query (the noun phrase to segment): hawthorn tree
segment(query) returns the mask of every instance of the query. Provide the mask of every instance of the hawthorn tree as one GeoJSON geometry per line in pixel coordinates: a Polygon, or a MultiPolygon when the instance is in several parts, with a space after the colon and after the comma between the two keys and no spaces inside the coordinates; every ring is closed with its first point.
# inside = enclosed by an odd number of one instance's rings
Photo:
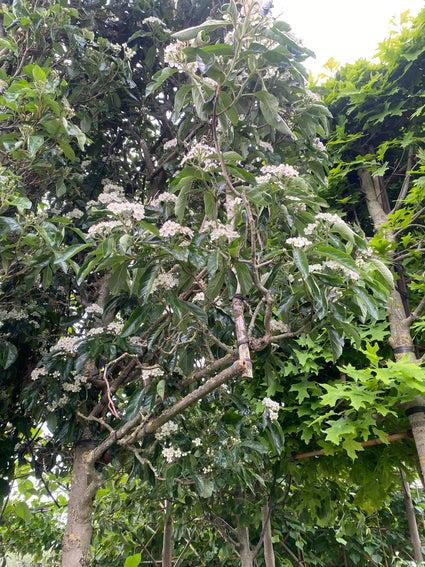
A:
{"type": "MultiPolygon", "coordinates": [[[[52,469],[73,470],[61,565],[69,567],[90,563],[94,497],[112,472],[132,463],[134,475],[147,479],[164,474],[169,494],[188,481],[202,499],[218,494],[225,484],[213,471],[232,467],[244,482],[240,493],[230,492],[236,543],[242,566],[252,566],[254,551],[242,509],[256,506],[243,491],[259,492],[252,479],[263,484],[261,537],[271,543],[268,478],[285,492],[285,480],[297,464],[285,460],[272,475],[261,455],[283,455],[284,430],[291,435],[286,455],[314,439],[330,455],[340,444],[352,459],[363,449],[358,437],[379,436],[386,441],[387,426],[377,427],[372,411],[391,414],[394,403],[424,392],[420,374],[405,361],[381,369],[372,346],[364,352],[375,368],[362,380],[362,396],[353,400],[332,363],[342,355],[345,340],[362,345],[357,321],[374,322],[384,312],[392,278],[386,266],[371,252],[366,240],[325,204],[318,191],[325,185],[328,159],[320,138],[326,138],[329,112],[318,96],[307,89],[307,75],[301,63],[310,53],[291,36],[288,24],[277,21],[255,0],[225,3],[192,2],[73,3],[45,0],[34,5],[22,1],[2,6],[0,86],[2,178],[1,254],[2,346],[2,494],[7,494],[16,459],[30,461],[38,477],[52,469]],[[223,430],[217,438],[202,423],[214,419],[223,430]],[[37,443],[40,424],[46,423],[51,435],[42,443],[37,443]],[[220,463],[220,444],[229,442],[228,461],[220,463]],[[390,393],[383,403],[377,383],[390,393]]],[[[171,565],[170,509],[165,503],[163,565],[171,565]]],[[[128,564],[139,564],[137,555],[128,564]]]]}

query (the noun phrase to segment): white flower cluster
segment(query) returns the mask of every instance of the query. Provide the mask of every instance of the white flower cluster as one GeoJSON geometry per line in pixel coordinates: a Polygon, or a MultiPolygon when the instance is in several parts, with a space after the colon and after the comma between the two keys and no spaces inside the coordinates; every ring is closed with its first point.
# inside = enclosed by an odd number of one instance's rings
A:
{"type": "Polygon", "coordinates": [[[120,334],[124,326],[124,324],[120,322],[111,322],[107,327],[107,331],[108,331],[113,334],[120,334]]]}
{"type": "Polygon", "coordinates": [[[66,337],[60,338],[56,344],[50,348],[50,352],[64,351],[68,353],[75,353],[76,349],[76,345],[82,338],[74,335],[73,337],[66,337]]]}
{"type": "Polygon", "coordinates": [[[326,151],[326,147],[320,139],[320,138],[317,137],[313,142],[313,147],[314,147],[320,151],[324,152],[326,151]]]}
{"type": "Polygon", "coordinates": [[[343,271],[344,275],[355,281],[358,281],[360,277],[359,273],[356,272],[344,266],[333,260],[328,260],[321,264],[311,264],[309,267],[309,272],[311,273],[315,272],[319,272],[326,268],[328,268],[333,271],[343,271]]]}
{"type": "Polygon", "coordinates": [[[179,233],[184,234],[192,238],[194,233],[189,227],[185,227],[174,221],[168,219],[159,230],[159,233],[161,237],[165,238],[173,236],[179,233]]]}
{"type": "Polygon", "coordinates": [[[97,328],[93,328],[87,331],[87,336],[90,337],[102,334],[104,330],[102,327],[95,327],[97,328]]]}
{"type": "Polygon", "coordinates": [[[167,289],[171,289],[178,285],[178,280],[170,273],[160,273],[156,278],[153,283],[151,291],[152,293],[159,288],[167,289]]]}
{"type": "Polygon", "coordinates": [[[170,447],[166,447],[162,449],[162,454],[167,462],[170,463],[174,461],[179,458],[186,456],[188,453],[186,452],[182,452],[180,448],[175,448],[171,446],[170,447]]]}
{"type": "Polygon", "coordinates": [[[275,152],[273,146],[269,143],[262,140],[259,140],[258,145],[261,148],[271,153],[275,152]]]}
{"type": "Polygon", "coordinates": [[[119,221],[102,221],[89,227],[88,232],[89,235],[96,235],[97,233],[101,233],[108,232],[112,231],[114,228],[123,226],[121,222],[119,221]]]}
{"type": "Polygon", "coordinates": [[[48,373],[45,367],[43,366],[36,368],[31,372],[31,380],[35,381],[39,379],[40,376],[46,376],[48,373]]]}
{"type": "Polygon", "coordinates": [[[201,302],[205,300],[205,296],[204,292],[199,292],[195,294],[192,300],[194,302],[201,302]]]}
{"type": "Polygon", "coordinates": [[[149,202],[149,205],[154,206],[158,206],[162,203],[175,203],[177,200],[177,195],[171,193],[165,192],[163,192],[149,202]]]}
{"type": "Polygon", "coordinates": [[[74,377],[74,381],[72,382],[66,382],[62,384],[63,391],[64,390],[70,392],[74,392],[76,393],[80,391],[83,385],[87,384],[87,376],[85,376],[81,374],[76,374],[74,377]]]}
{"type": "Polygon", "coordinates": [[[302,248],[308,246],[312,244],[312,241],[311,241],[304,237],[293,237],[287,239],[286,242],[296,248],[302,248]]]}
{"type": "Polygon", "coordinates": [[[285,333],[289,331],[289,328],[287,324],[286,324],[282,321],[274,319],[272,319],[270,323],[270,326],[273,331],[282,332],[280,333],[285,333]]]}
{"type": "Polygon", "coordinates": [[[306,93],[308,99],[314,102],[321,102],[322,100],[320,95],[311,91],[312,90],[307,90],[306,93]]]}
{"type": "MultiPolygon", "coordinates": [[[[143,381],[147,381],[152,377],[160,377],[164,375],[164,370],[157,366],[156,367],[148,368],[144,368],[142,371],[142,379],[143,381]]],[[[172,422],[167,422],[170,424],[173,425],[172,422]]]]}
{"type": "Polygon", "coordinates": [[[294,178],[299,176],[298,172],[293,166],[286,164],[281,164],[277,166],[271,165],[266,165],[261,168],[261,172],[264,174],[269,174],[279,178],[283,177],[294,178]]]}
{"type": "Polygon", "coordinates": [[[28,319],[29,317],[28,313],[23,310],[14,308],[11,309],[11,310],[7,312],[3,311],[1,312],[3,321],[8,320],[6,319],[23,320],[28,319]]]}
{"type": "Polygon", "coordinates": [[[170,67],[174,67],[179,70],[186,71],[196,74],[197,66],[196,62],[188,62],[184,50],[187,44],[178,40],[165,47],[164,52],[164,60],[170,67]]]}
{"type": "Polygon", "coordinates": [[[55,409],[63,407],[68,403],[69,397],[65,394],[57,401],[53,401],[51,405],[47,405],[47,409],[51,412],[55,411],[55,409]]]}
{"type": "Polygon", "coordinates": [[[167,438],[171,436],[178,431],[178,426],[175,422],[169,421],[160,427],[155,433],[155,438],[160,441],[162,441],[167,438]]]}
{"type": "Polygon", "coordinates": [[[202,445],[202,441],[199,437],[197,438],[196,438],[192,440],[192,444],[196,447],[198,447],[202,445]]]}
{"type": "Polygon", "coordinates": [[[280,406],[278,402],[272,400],[271,398],[265,397],[262,401],[262,403],[268,411],[269,413],[270,420],[273,421],[278,420],[280,406]]]}
{"type": "Polygon", "coordinates": [[[186,155],[181,161],[181,166],[188,161],[197,162],[199,165],[206,161],[207,158],[215,153],[215,149],[203,143],[198,143],[192,147],[186,155]]]}
{"type": "Polygon", "coordinates": [[[213,241],[217,240],[221,237],[225,237],[229,240],[233,240],[239,237],[239,234],[235,231],[233,229],[230,225],[225,225],[211,221],[206,221],[203,226],[201,232],[204,232],[208,230],[211,230],[210,236],[213,241]]]}
{"type": "Polygon", "coordinates": [[[209,77],[205,77],[202,77],[202,81],[209,87],[214,90],[215,90],[218,84],[217,81],[209,77]]]}
{"type": "Polygon", "coordinates": [[[111,212],[117,215],[122,214],[127,212],[131,212],[136,220],[140,220],[144,218],[145,214],[145,210],[143,205],[138,203],[131,203],[127,201],[123,201],[119,202],[111,202],[107,205],[107,209],[111,212]]]}
{"type": "Polygon", "coordinates": [[[146,23],[153,24],[160,24],[160,25],[165,27],[166,25],[162,20],[156,17],[152,16],[151,16],[142,20],[142,24],[148,24],[146,23]]]}
{"type": "Polygon", "coordinates": [[[84,212],[79,209],[75,208],[74,209],[67,213],[65,214],[66,218],[73,219],[79,219],[83,217],[84,216],[84,212]]]}
{"type": "Polygon", "coordinates": [[[85,310],[86,315],[87,314],[102,315],[103,313],[103,309],[99,304],[95,303],[88,305],[85,310]]]}
{"type": "Polygon", "coordinates": [[[163,144],[163,149],[167,151],[176,147],[178,143],[177,138],[175,138],[168,141],[163,144]]]}

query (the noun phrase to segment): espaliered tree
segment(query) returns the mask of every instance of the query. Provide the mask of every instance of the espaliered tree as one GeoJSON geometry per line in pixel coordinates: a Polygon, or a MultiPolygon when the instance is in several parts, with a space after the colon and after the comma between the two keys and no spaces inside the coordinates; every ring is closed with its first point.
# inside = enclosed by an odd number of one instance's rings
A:
{"type": "MultiPolygon", "coordinates": [[[[72,473],[62,560],[64,567],[90,564],[93,500],[108,476],[132,459],[135,474],[142,476],[162,465],[169,488],[191,480],[201,498],[220,491],[220,480],[208,474],[208,432],[201,434],[208,401],[216,413],[230,394],[219,387],[228,383],[240,398],[246,389],[246,410],[234,399],[221,423],[245,426],[237,412],[267,412],[262,427],[238,434],[240,445],[231,452],[252,493],[259,453],[283,454],[283,437],[281,401],[289,402],[285,427],[292,437],[288,452],[315,439],[328,454],[339,444],[353,459],[363,448],[357,437],[386,436],[388,431],[371,418],[373,408],[386,416],[396,397],[410,399],[425,388],[406,361],[391,367],[392,382],[378,363],[362,384],[363,397],[353,400],[330,363],[343,353],[344,340],[361,343],[356,321],[375,321],[384,309],[393,278],[383,263],[370,253],[366,240],[335,213],[329,213],[317,192],[325,183],[327,155],[319,138],[327,136],[328,109],[306,86],[307,75],[301,63],[310,53],[291,36],[288,24],[277,22],[254,0],[213,4],[150,2],[69,5],[46,0],[34,6],[22,2],[2,6],[1,132],[2,178],[1,254],[2,346],[0,378],[4,387],[2,461],[6,494],[16,458],[29,459],[40,477],[45,469],[69,467],[72,473]],[[375,386],[386,375],[390,401],[379,404],[381,390],[375,386]],[[197,419],[198,429],[176,443],[171,440],[197,419]],[[52,437],[36,445],[40,423],[46,423],[52,437]],[[242,470],[252,450],[252,474],[242,470]],[[310,379],[324,369],[320,385],[310,379]],[[192,444],[207,447],[194,454],[192,444]]],[[[234,491],[236,544],[243,567],[253,564],[253,552],[242,506],[254,503],[234,491]]],[[[163,566],[172,564],[170,505],[165,503],[163,566]]],[[[268,487],[264,490],[262,535],[270,543],[268,487]]],[[[284,476],[297,466],[291,461],[274,473],[285,491],[284,476]]],[[[376,363],[376,352],[370,347],[365,354],[376,363]]]]}
{"type": "MultiPolygon", "coordinates": [[[[422,70],[425,60],[425,46],[424,37],[425,14],[423,10],[414,21],[406,13],[401,16],[401,31],[392,32],[387,40],[380,44],[378,64],[362,61],[340,68],[335,79],[327,81],[324,88],[330,108],[335,117],[335,127],[329,147],[334,157],[336,167],[331,171],[328,198],[332,194],[336,206],[344,210],[347,216],[363,227],[372,244],[393,272],[396,282],[388,307],[389,334],[388,343],[390,350],[381,343],[382,356],[405,360],[417,365],[418,376],[422,371],[425,292],[423,267],[424,197],[424,108],[423,101],[425,84],[422,70]]],[[[419,457],[419,470],[423,480],[425,472],[425,406],[423,396],[416,395],[411,401],[401,397],[399,403],[409,417],[419,457]]],[[[420,542],[416,540],[415,559],[422,560],[420,542]]]]}

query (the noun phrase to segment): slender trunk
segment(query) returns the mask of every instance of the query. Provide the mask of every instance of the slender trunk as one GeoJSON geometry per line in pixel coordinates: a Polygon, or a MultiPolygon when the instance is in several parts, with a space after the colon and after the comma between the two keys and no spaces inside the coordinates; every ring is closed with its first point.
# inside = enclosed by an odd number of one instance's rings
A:
{"type": "MultiPolygon", "coordinates": [[[[396,361],[407,354],[412,361],[417,362],[410,328],[411,322],[403,304],[402,298],[398,290],[394,289],[391,293],[390,302],[388,309],[391,334],[389,342],[394,351],[396,361]]],[[[419,397],[402,406],[409,418],[417,450],[422,476],[425,477],[425,398],[419,397]]],[[[366,170],[362,169],[358,171],[361,183],[361,189],[365,196],[369,213],[373,223],[375,232],[379,232],[383,225],[388,222],[388,216],[382,205],[381,196],[377,194],[372,175],[366,170]]],[[[385,229],[385,236],[389,242],[396,242],[393,229],[385,229]]]]}
{"type": "Polygon", "coordinates": [[[239,546],[238,546],[240,557],[240,563],[241,567],[253,567],[253,560],[250,542],[249,532],[249,528],[240,524],[240,519],[238,516],[237,521],[237,534],[239,546]]]}
{"type": "Polygon", "coordinates": [[[62,544],[62,567],[84,567],[90,564],[91,541],[93,530],[92,524],[93,502],[99,485],[98,476],[93,466],[87,463],[91,450],[96,446],[92,440],[83,440],[77,443],[74,452],[73,473],[71,479],[71,488],[68,506],[68,512],[66,528],[62,544]]]}
{"type": "Polygon", "coordinates": [[[165,506],[165,519],[163,537],[162,562],[162,567],[172,567],[173,549],[173,544],[172,539],[173,529],[171,508],[172,508],[171,504],[167,499],[165,506]]]}
{"type": "Polygon", "coordinates": [[[409,484],[406,480],[405,474],[403,470],[400,470],[404,501],[408,523],[410,539],[412,546],[415,561],[419,562],[423,561],[421,546],[421,541],[419,535],[413,503],[409,484]]]}
{"type": "Polygon", "coordinates": [[[266,567],[275,567],[275,558],[272,539],[272,534],[270,516],[270,510],[269,506],[265,506],[262,508],[263,518],[263,534],[264,558],[266,567]]]}

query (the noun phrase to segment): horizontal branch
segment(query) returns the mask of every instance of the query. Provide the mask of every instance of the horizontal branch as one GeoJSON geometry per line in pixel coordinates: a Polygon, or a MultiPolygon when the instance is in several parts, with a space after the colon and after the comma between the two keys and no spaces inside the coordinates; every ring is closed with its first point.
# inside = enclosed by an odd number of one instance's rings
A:
{"type": "MultiPolygon", "coordinates": [[[[322,450],[314,451],[296,455],[290,458],[290,460],[299,460],[312,457],[319,456],[326,456],[326,452],[322,450]]],[[[399,440],[403,439],[412,438],[413,436],[412,431],[390,435],[386,438],[388,443],[399,440]]],[[[386,443],[381,438],[374,439],[363,442],[360,443],[362,447],[372,446],[386,443]]],[[[335,451],[338,452],[339,450],[335,451]]]]}

